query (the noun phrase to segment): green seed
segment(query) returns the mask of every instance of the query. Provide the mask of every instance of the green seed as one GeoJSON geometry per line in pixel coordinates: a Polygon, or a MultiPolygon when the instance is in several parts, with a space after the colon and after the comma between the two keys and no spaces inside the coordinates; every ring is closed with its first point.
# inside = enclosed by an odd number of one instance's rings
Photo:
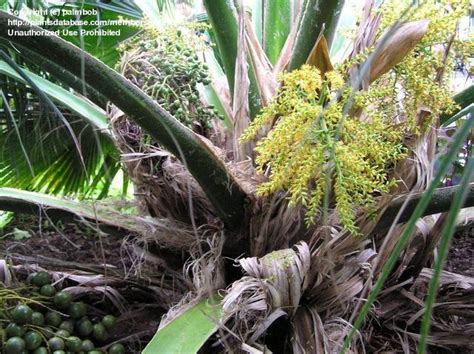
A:
{"type": "Polygon", "coordinates": [[[57,331],[56,330],[55,336],[65,339],[63,338],[66,338],[70,336],[70,332],[66,330],[62,329],[61,329],[57,331]]]}
{"type": "Polygon", "coordinates": [[[33,353],[34,354],[48,354],[48,351],[46,347],[40,347],[36,349],[33,353]]]}
{"type": "Polygon", "coordinates": [[[107,315],[103,317],[102,322],[102,323],[107,330],[111,330],[112,329],[116,326],[116,317],[112,315],[107,315]]]}
{"type": "Polygon", "coordinates": [[[8,354],[19,354],[24,350],[26,346],[25,342],[22,338],[18,337],[12,337],[6,341],[4,348],[5,348],[5,353],[8,354]]]}
{"type": "Polygon", "coordinates": [[[75,336],[71,336],[66,339],[66,344],[67,350],[73,352],[77,352],[81,351],[81,347],[82,343],[81,339],[75,336]]]}
{"type": "Polygon", "coordinates": [[[72,302],[73,299],[71,294],[65,291],[61,291],[57,293],[56,293],[53,301],[56,306],[61,309],[65,309],[69,307],[69,306],[72,302]]]}
{"type": "Polygon", "coordinates": [[[26,349],[31,350],[33,350],[37,348],[41,345],[42,341],[42,336],[36,331],[29,331],[23,336],[24,342],[25,340],[26,349]]]}
{"type": "Polygon", "coordinates": [[[65,330],[71,333],[73,332],[74,328],[74,323],[72,321],[68,320],[62,322],[61,323],[58,328],[62,330],[65,330]]]}
{"type": "Polygon", "coordinates": [[[44,315],[40,312],[33,312],[31,322],[33,325],[42,327],[43,325],[44,327],[45,320],[44,315]]]}
{"type": "Polygon", "coordinates": [[[95,346],[93,342],[91,340],[85,339],[87,340],[83,340],[81,344],[81,350],[84,351],[88,352],[93,350],[95,346]]]}
{"type": "Polygon", "coordinates": [[[87,337],[88,336],[92,333],[93,329],[93,325],[91,321],[87,319],[83,320],[82,320],[76,324],[76,328],[77,334],[83,337],[87,337]]]}
{"type": "Polygon", "coordinates": [[[21,337],[25,333],[25,329],[21,326],[17,324],[13,323],[11,323],[7,325],[6,330],[7,336],[11,338],[12,337],[21,337]]]}
{"type": "Polygon", "coordinates": [[[47,285],[43,285],[40,289],[40,294],[44,296],[51,297],[56,294],[56,289],[51,285],[49,284],[45,284],[47,285]]]}
{"type": "Polygon", "coordinates": [[[47,324],[53,326],[53,327],[57,327],[60,325],[61,321],[61,316],[59,313],[50,311],[46,313],[45,319],[47,324]]]}
{"type": "Polygon", "coordinates": [[[48,340],[48,344],[49,348],[53,351],[59,350],[63,350],[65,348],[65,344],[64,340],[58,337],[54,337],[48,340]]]}
{"type": "Polygon", "coordinates": [[[44,337],[46,337],[48,339],[53,337],[54,335],[54,329],[48,326],[42,328],[41,331],[44,337]]]}
{"type": "Polygon", "coordinates": [[[15,322],[19,324],[22,324],[31,323],[33,311],[28,305],[17,305],[13,311],[12,312],[12,317],[15,322]]]}
{"type": "Polygon", "coordinates": [[[49,273],[43,271],[37,273],[32,277],[31,282],[34,285],[41,287],[47,284],[50,284],[51,282],[51,277],[49,273]]]}
{"type": "Polygon", "coordinates": [[[82,302],[74,302],[69,306],[68,311],[69,315],[74,319],[77,319],[82,317],[86,315],[87,309],[86,305],[82,302]]]}
{"type": "Polygon", "coordinates": [[[92,334],[93,338],[98,339],[96,340],[104,341],[107,337],[107,333],[105,328],[103,324],[102,323],[98,323],[93,326],[93,330],[92,334]]]}
{"type": "Polygon", "coordinates": [[[108,354],[125,354],[125,348],[122,344],[118,343],[111,346],[108,351],[108,354]]]}

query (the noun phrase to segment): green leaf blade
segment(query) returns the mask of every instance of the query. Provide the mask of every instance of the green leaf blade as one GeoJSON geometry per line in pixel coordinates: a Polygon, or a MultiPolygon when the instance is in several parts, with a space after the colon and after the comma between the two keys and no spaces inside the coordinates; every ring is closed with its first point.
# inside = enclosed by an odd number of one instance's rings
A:
{"type": "Polygon", "coordinates": [[[196,353],[204,344],[210,336],[218,330],[220,320],[223,315],[222,308],[219,303],[220,298],[216,296],[210,299],[204,299],[188,309],[158,331],[142,352],[144,354],[157,354],[178,353],[187,354],[196,353]]]}
{"type": "Polygon", "coordinates": [[[274,0],[270,1],[266,1],[264,7],[263,45],[268,58],[272,64],[276,63],[290,31],[291,29],[291,7],[292,1],[288,0],[274,0]]]}
{"type": "Polygon", "coordinates": [[[237,55],[237,44],[238,32],[237,21],[235,16],[227,1],[218,1],[204,0],[203,3],[206,9],[209,20],[212,26],[220,55],[227,79],[231,94],[233,94],[234,88],[235,62],[237,55]]]}
{"type": "MultiPolygon", "coordinates": [[[[96,128],[106,133],[108,129],[108,123],[106,114],[98,107],[84,100],[61,87],[37,75],[32,73],[25,69],[23,69],[24,73],[28,75],[33,82],[44,92],[54,100],[67,107],[85,119],[89,123],[96,128]]],[[[14,70],[5,62],[0,62],[0,72],[21,82],[26,84],[25,80],[22,79],[18,73],[14,70]]]]}
{"type": "Polygon", "coordinates": [[[303,6],[302,14],[298,26],[298,31],[293,49],[293,53],[288,68],[290,71],[298,68],[305,63],[322,29],[324,28],[323,33],[330,49],[336,28],[345,0],[306,0],[303,6]]]}

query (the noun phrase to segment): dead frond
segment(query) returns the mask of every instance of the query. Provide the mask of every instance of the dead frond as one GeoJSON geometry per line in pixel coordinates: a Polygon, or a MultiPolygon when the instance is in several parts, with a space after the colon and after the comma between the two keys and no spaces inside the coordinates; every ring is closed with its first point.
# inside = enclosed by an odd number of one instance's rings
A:
{"type": "Polygon", "coordinates": [[[307,275],[310,265],[310,253],[307,243],[298,243],[294,248],[275,251],[261,258],[246,258],[239,261],[241,266],[248,275],[233,283],[223,301],[223,309],[235,322],[233,331],[238,333],[243,342],[251,343],[258,339],[261,334],[278,318],[282,316],[293,317],[298,308],[301,297],[307,286],[307,275]]]}

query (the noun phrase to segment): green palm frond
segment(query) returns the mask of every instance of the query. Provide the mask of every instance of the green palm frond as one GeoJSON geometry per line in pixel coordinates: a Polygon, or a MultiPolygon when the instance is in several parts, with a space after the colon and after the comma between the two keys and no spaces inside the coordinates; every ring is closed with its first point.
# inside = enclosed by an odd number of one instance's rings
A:
{"type": "MultiPolygon", "coordinates": [[[[0,115],[0,185],[47,192],[53,194],[74,194],[87,195],[93,192],[94,188],[100,181],[104,182],[104,188],[108,188],[114,175],[118,172],[118,157],[112,142],[106,136],[97,134],[91,126],[59,105],[57,106],[63,113],[77,136],[80,147],[78,151],[67,130],[62,123],[57,120],[53,113],[49,112],[42,115],[37,111],[39,103],[31,98],[25,110],[15,110],[14,116],[18,129],[12,129],[12,125],[8,124],[5,112],[0,115]],[[79,157],[79,150],[86,167],[85,170],[79,157]]],[[[12,98],[8,97],[8,106],[15,108],[12,98]]]]}
{"type": "Polygon", "coordinates": [[[58,119],[57,112],[43,104],[38,98],[37,93],[11,68],[0,62],[0,96],[2,103],[0,115],[0,185],[35,190],[39,190],[54,194],[73,194],[85,196],[89,195],[97,188],[102,187],[101,196],[105,196],[114,177],[120,169],[117,152],[108,134],[105,113],[99,108],[64,89],[30,72],[23,70],[41,91],[45,93],[56,102],[56,109],[61,113],[65,120],[58,119]]]}
{"type": "MultiPolygon", "coordinates": [[[[100,21],[104,25],[69,26],[70,34],[65,34],[61,31],[61,36],[72,43],[88,52],[110,66],[115,65],[119,58],[119,54],[117,50],[119,44],[138,33],[141,29],[140,27],[122,24],[118,25],[109,24],[108,21],[123,19],[128,20],[140,20],[144,17],[141,9],[136,5],[135,1],[120,1],[114,0],[106,4],[97,0],[84,0],[82,1],[66,3],[59,6],[51,6],[51,8],[79,8],[87,10],[97,10],[97,15],[84,15],[80,16],[82,21],[100,21]],[[112,30],[117,32],[117,35],[93,35],[81,34],[81,30],[89,31],[106,30],[112,30]],[[73,36],[74,31],[78,34],[73,36]]],[[[77,19],[72,15],[65,15],[61,14],[56,16],[51,16],[51,19],[77,19]]],[[[63,28],[56,26],[48,29],[55,30],[63,28]]]]}

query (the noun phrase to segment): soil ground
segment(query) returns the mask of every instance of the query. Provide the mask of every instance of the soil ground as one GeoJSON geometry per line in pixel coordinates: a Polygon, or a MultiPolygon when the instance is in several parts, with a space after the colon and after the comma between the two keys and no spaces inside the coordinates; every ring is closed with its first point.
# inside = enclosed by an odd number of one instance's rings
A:
{"type": "Polygon", "coordinates": [[[461,230],[454,235],[447,260],[444,269],[452,272],[462,274],[467,276],[474,277],[474,227],[472,227],[461,230]]]}
{"type": "MultiPolygon", "coordinates": [[[[75,224],[67,224],[56,229],[49,227],[44,228],[40,231],[32,219],[22,217],[22,220],[16,220],[3,232],[3,236],[11,234],[3,239],[0,232],[0,259],[9,259],[13,264],[26,266],[36,264],[53,271],[70,271],[78,270],[100,274],[104,272],[103,264],[107,264],[108,274],[127,274],[132,265],[132,259],[126,255],[132,253],[131,246],[126,244],[120,238],[109,236],[97,237],[81,230],[75,224]],[[18,240],[14,239],[15,229],[28,232],[29,237],[18,240]]],[[[127,345],[130,353],[139,353],[144,346],[151,338],[158,327],[163,311],[155,306],[156,301],[149,289],[134,282],[126,281],[112,285],[126,301],[127,311],[122,313],[107,299],[102,296],[87,296],[82,300],[96,307],[102,311],[116,315],[119,319],[116,329],[111,333],[108,342],[118,341],[127,345]]],[[[16,234],[27,235],[17,231],[16,234]]]]}
{"type": "MultiPolygon", "coordinates": [[[[14,228],[27,231],[31,237],[20,240],[14,240],[13,235],[2,240],[2,236],[0,233],[0,258],[7,256],[21,257],[25,255],[25,262],[35,263],[34,256],[44,259],[54,259],[84,265],[94,265],[97,269],[97,265],[105,263],[125,272],[130,268],[132,261],[127,255],[133,252],[128,246],[124,245],[123,240],[111,236],[107,236],[99,238],[88,235],[73,224],[67,224],[59,230],[49,228],[41,231],[29,219],[24,225],[16,220],[3,234],[12,233],[14,228]]],[[[444,269],[448,271],[474,277],[474,224],[458,231],[453,237],[447,260],[444,269]]]]}
{"type": "Polygon", "coordinates": [[[21,255],[26,256],[37,255],[44,259],[48,258],[80,264],[106,264],[114,266],[120,269],[124,269],[130,266],[130,261],[127,257],[123,257],[123,252],[127,250],[122,248],[122,240],[109,236],[105,236],[100,238],[89,235],[78,229],[76,225],[70,224],[65,225],[61,230],[48,229],[40,232],[37,227],[33,227],[29,228],[16,224],[7,231],[14,233],[13,229],[16,228],[23,231],[27,231],[31,237],[19,240],[15,240],[13,235],[0,242],[0,255],[21,255]]]}

